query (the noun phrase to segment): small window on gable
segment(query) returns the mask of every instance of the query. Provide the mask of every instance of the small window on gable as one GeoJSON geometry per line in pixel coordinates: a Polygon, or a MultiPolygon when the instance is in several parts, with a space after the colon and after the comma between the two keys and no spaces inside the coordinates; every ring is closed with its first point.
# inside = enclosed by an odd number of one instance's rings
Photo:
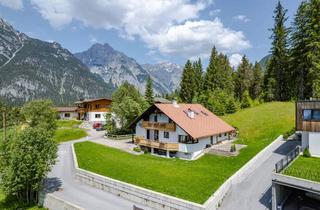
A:
{"type": "Polygon", "coordinates": [[[156,114],[154,117],[154,122],[158,122],[158,116],[156,114]]]}
{"type": "Polygon", "coordinates": [[[100,104],[96,104],[95,107],[97,109],[101,108],[100,107],[100,104]]]}

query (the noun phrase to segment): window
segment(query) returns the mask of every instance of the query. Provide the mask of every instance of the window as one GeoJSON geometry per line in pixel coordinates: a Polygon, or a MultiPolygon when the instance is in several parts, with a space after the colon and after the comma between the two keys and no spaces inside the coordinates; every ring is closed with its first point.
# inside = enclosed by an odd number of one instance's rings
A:
{"type": "Polygon", "coordinates": [[[101,108],[100,107],[100,104],[96,104],[95,107],[97,109],[101,108]]]}
{"type": "Polygon", "coordinates": [[[66,118],[70,118],[70,113],[65,113],[64,116],[66,118]]]}
{"type": "Polygon", "coordinates": [[[95,114],[95,118],[99,118],[100,119],[101,118],[101,114],[95,114]]]}
{"type": "Polygon", "coordinates": [[[158,119],[156,114],[154,117],[154,122],[158,122],[158,119]]]}
{"type": "Polygon", "coordinates": [[[198,140],[196,139],[194,139],[189,136],[183,135],[179,135],[178,137],[178,141],[179,143],[192,144],[198,143],[198,140]]]}
{"type": "Polygon", "coordinates": [[[169,132],[166,132],[165,130],[164,134],[164,138],[167,138],[168,140],[169,136],[169,132]]]}
{"type": "Polygon", "coordinates": [[[303,120],[308,121],[314,120],[316,121],[320,121],[320,110],[304,109],[303,112],[303,120]]]}

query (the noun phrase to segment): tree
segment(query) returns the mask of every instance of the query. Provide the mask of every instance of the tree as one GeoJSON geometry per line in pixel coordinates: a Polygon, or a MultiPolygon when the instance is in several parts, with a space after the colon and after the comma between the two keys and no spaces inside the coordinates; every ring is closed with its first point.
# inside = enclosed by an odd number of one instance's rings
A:
{"type": "Polygon", "coordinates": [[[196,93],[196,85],[195,72],[190,60],[188,60],[185,65],[184,68],[180,85],[180,91],[179,95],[182,102],[188,103],[192,103],[196,93]]]}
{"type": "Polygon", "coordinates": [[[307,50],[308,52],[307,46],[308,46],[307,42],[309,34],[307,33],[307,29],[309,20],[308,15],[310,14],[309,9],[308,3],[304,0],[300,5],[295,16],[294,21],[292,27],[292,33],[290,39],[291,46],[290,53],[290,68],[292,73],[291,78],[292,95],[294,98],[303,99],[308,98],[312,96],[312,83],[309,79],[308,74],[309,76],[310,68],[311,64],[307,57],[307,50]]]}
{"type": "Polygon", "coordinates": [[[136,117],[142,114],[148,107],[149,106],[145,99],[139,92],[135,87],[127,82],[124,82],[112,95],[112,111],[115,115],[115,116],[119,121],[119,123],[121,127],[121,129],[126,130],[136,117]]]}
{"type": "Polygon", "coordinates": [[[318,0],[310,0],[309,3],[309,10],[308,16],[307,29],[306,31],[309,35],[306,40],[307,44],[307,58],[310,64],[309,74],[308,77],[310,81],[312,88],[312,97],[316,98],[320,95],[319,91],[320,71],[320,28],[319,24],[320,20],[320,1],[318,0]]]}
{"type": "Polygon", "coordinates": [[[245,55],[242,58],[241,64],[239,65],[237,70],[235,74],[235,94],[238,100],[241,102],[245,91],[249,91],[249,89],[251,86],[253,78],[252,66],[251,65],[245,55]]]}
{"type": "MultiPolygon", "coordinates": [[[[29,203],[38,201],[38,193],[42,188],[43,179],[47,176],[47,174],[51,169],[51,167],[55,162],[57,155],[57,144],[53,140],[51,132],[41,126],[37,126],[35,127],[28,127],[18,134],[16,134],[10,143],[10,147],[6,147],[5,149],[10,149],[5,164],[0,164],[1,170],[0,169],[1,179],[1,184],[6,194],[15,195],[20,199],[29,203]]],[[[1,162],[3,162],[2,157],[1,155],[1,162]]]]}
{"type": "Polygon", "coordinates": [[[51,100],[34,100],[24,105],[21,110],[21,113],[24,119],[26,124],[31,127],[35,127],[39,126],[43,127],[49,131],[53,135],[56,129],[56,125],[57,113],[54,108],[51,100]]]}
{"type": "Polygon", "coordinates": [[[260,64],[257,62],[256,62],[253,68],[253,78],[252,83],[250,89],[250,95],[252,99],[257,99],[261,96],[262,92],[263,78],[263,73],[260,64]]]}
{"type": "Polygon", "coordinates": [[[247,108],[251,106],[252,104],[252,99],[251,99],[248,91],[246,90],[243,95],[243,97],[241,103],[241,108],[247,108]]]}
{"type": "Polygon", "coordinates": [[[204,90],[212,91],[213,90],[218,88],[224,91],[229,94],[233,93],[234,86],[233,82],[232,73],[233,71],[229,63],[227,56],[221,53],[219,55],[215,47],[213,47],[210,58],[206,73],[204,77],[204,90]]]}
{"type": "Polygon", "coordinates": [[[196,60],[193,64],[193,67],[195,75],[195,84],[196,96],[199,96],[200,92],[201,93],[203,85],[203,70],[202,65],[200,57],[197,62],[196,60]]]}
{"type": "Polygon", "coordinates": [[[286,15],[286,11],[281,4],[279,0],[274,11],[274,16],[273,16],[275,23],[272,29],[272,33],[271,40],[272,38],[271,57],[269,63],[267,66],[267,71],[265,81],[265,87],[268,83],[270,84],[268,80],[273,78],[275,81],[274,93],[276,100],[284,101],[290,99],[290,88],[289,86],[290,70],[288,67],[288,29],[284,26],[287,19],[286,15]]]}
{"type": "Polygon", "coordinates": [[[146,101],[150,104],[148,105],[152,105],[154,103],[153,88],[153,82],[151,78],[149,77],[146,84],[145,93],[145,97],[146,101]]]}

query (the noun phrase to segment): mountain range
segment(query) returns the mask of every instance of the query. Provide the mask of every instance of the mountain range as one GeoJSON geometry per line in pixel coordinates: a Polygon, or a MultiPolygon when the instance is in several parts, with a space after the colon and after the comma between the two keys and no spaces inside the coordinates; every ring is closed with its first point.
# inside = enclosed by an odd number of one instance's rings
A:
{"type": "Polygon", "coordinates": [[[0,99],[13,104],[21,104],[33,99],[44,98],[51,98],[55,104],[71,105],[74,101],[85,98],[110,97],[113,91],[125,81],[132,83],[143,93],[146,81],[149,76],[154,82],[154,89],[156,94],[168,93],[174,90],[179,85],[182,69],[180,66],[170,63],[148,64],[141,65],[132,58],[128,57],[123,53],[115,50],[108,44],[95,44],[87,50],[79,53],[73,54],[56,42],[51,43],[32,38],[16,30],[9,24],[0,18],[0,99]]]}
{"type": "Polygon", "coordinates": [[[113,49],[108,43],[102,44],[96,43],[87,50],[86,51],[74,54],[77,58],[89,68],[91,72],[99,75],[103,78],[105,82],[118,88],[124,81],[127,81],[139,89],[139,91],[143,93],[145,89],[146,82],[149,77],[153,80],[154,89],[156,94],[169,93],[175,89],[179,83],[182,71],[180,66],[169,63],[149,64],[141,65],[135,60],[129,57],[123,53],[113,49]],[[165,72],[165,75],[161,74],[165,72]]]}

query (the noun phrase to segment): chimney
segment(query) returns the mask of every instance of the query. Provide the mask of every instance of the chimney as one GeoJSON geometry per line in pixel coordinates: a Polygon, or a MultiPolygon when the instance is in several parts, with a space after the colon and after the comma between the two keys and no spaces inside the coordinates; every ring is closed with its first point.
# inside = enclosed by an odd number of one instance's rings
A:
{"type": "Polygon", "coordinates": [[[188,117],[192,119],[196,116],[195,115],[194,111],[189,108],[187,112],[188,117]]]}
{"type": "Polygon", "coordinates": [[[172,100],[172,103],[174,107],[178,108],[179,106],[176,100],[172,100]]]}

